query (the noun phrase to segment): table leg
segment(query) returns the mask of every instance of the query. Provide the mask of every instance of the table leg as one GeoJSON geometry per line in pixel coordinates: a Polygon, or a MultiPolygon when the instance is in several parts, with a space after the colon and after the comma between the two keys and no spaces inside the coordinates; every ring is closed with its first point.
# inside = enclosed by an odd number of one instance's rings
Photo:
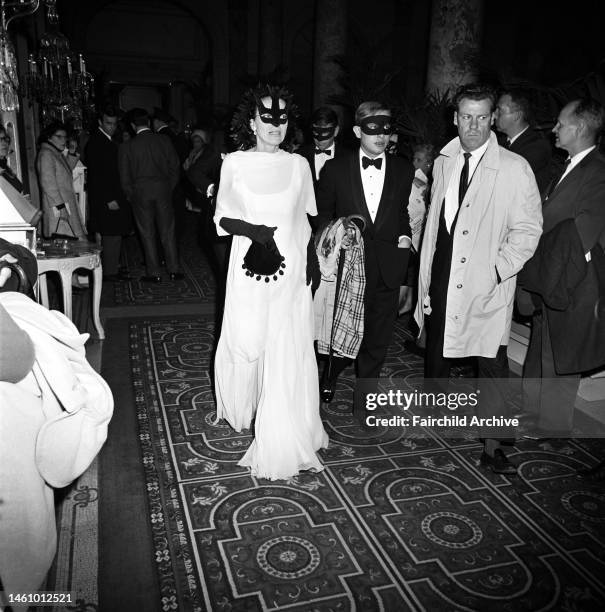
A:
{"type": "Polygon", "coordinates": [[[98,334],[99,339],[103,340],[105,337],[104,330],[101,323],[99,309],[100,311],[100,304],[102,289],[103,275],[102,266],[100,263],[93,271],[93,290],[92,294],[93,302],[92,307],[93,317],[93,321],[98,334]]]}
{"type": "Polygon", "coordinates": [[[73,268],[68,270],[60,270],[59,273],[62,286],[62,293],[65,316],[72,320],[72,284],[73,268]]]}

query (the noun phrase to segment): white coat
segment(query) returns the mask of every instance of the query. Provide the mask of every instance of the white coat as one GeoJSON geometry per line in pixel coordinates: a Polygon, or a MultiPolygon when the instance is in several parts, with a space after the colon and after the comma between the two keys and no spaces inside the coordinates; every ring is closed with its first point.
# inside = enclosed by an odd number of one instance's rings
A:
{"type": "MultiPolygon", "coordinates": [[[[498,146],[496,136],[492,131],[487,149],[475,172],[459,211],[454,233],[451,268],[448,287],[443,352],[445,358],[459,358],[471,356],[495,357],[500,345],[506,345],[509,338],[517,274],[536,249],[542,230],[541,200],[533,173],[528,163],[520,156],[498,146]]],[[[429,292],[432,264],[436,245],[441,209],[460,147],[460,138],[455,138],[442,149],[434,165],[434,180],[420,259],[418,299],[415,317],[422,332],[425,316],[431,312],[429,292]]]]}

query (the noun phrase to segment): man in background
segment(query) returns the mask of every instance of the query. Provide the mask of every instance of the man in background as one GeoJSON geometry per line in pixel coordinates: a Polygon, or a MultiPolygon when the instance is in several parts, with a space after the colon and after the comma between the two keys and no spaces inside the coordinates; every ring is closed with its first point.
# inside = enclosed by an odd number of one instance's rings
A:
{"type": "Polygon", "coordinates": [[[185,277],[180,270],[175,232],[175,220],[172,202],[172,194],[180,175],[180,167],[177,155],[167,136],[151,132],[148,113],[144,109],[136,108],[130,112],[133,129],[137,136],[123,144],[119,152],[119,167],[122,187],[131,204],[136,224],[139,231],[145,257],[146,275],[142,277],[143,281],[158,283],[162,281],[156,238],[158,233],[163,248],[166,266],[170,280],[181,280],[185,277]]]}
{"type": "Polygon", "coordinates": [[[502,146],[525,158],[531,166],[541,194],[550,180],[552,150],[550,143],[540,132],[530,125],[531,117],[531,108],[529,100],[526,94],[520,90],[512,89],[505,92],[499,97],[496,109],[495,118],[496,129],[507,137],[502,146]]]}

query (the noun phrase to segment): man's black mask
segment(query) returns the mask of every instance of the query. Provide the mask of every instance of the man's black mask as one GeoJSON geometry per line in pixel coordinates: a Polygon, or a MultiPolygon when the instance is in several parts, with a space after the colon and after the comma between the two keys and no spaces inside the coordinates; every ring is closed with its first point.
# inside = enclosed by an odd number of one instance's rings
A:
{"type": "Polygon", "coordinates": [[[271,96],[271,107],[269,108],[263,105],[261,98],[257,100],[258,111],[261,121],[276,126],[283,125],[288,122],[288,113],[286,108],[280,108],[279,100],[280,100],[278,96],[271,96]]]}
{"type": "Polygon", "coordinates": [[[313,138],[318,141],[323,141],[328,140],[334,137],[336,126],[319,126],[313,125],[312,130],[313,138]]]}
{"type": "Polygon", "coordinates": [[[360,123],[361,130],[364,134],[371,135],[383,134],[387,135],[392,132],[391,121],[391,117],[388,115],[375,115],[366,117],[360,120],[359,125],[360,123]]]}

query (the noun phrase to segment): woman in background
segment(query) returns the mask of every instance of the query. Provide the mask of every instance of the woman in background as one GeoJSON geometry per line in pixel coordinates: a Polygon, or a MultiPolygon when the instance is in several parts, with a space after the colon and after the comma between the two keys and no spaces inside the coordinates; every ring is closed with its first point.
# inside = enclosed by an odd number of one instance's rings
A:
{"type": "Polygon", "coordinates": [[[82,240],[86,239],[86,231],[78,209],[77,197],[73,185],[73,170],[80,157],[76,155],[64,154],[67,143],[67,130],[64,124],[57,122],[52,122],[43,131],[41,135],[41,143],[36,165],[40,184],[43,215],[43,236],[50,238],[55,234],[74,237],[82,240]]]}

